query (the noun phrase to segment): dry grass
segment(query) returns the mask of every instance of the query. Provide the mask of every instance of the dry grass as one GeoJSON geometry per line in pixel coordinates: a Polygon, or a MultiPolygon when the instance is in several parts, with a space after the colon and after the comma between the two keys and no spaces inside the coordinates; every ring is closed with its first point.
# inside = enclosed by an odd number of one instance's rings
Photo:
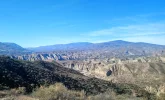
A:
{"type": "Polygon", "coordinates": [[[61,83],[57,83],[54,85],[50,85],[49,87],[45,87],[45,86],[39,88],[31,94],[33,95],[31,96],[39,98],[39,100],[86,100],[85,93],[82,91],[75,91],[69,90],[61,83]]]}
{"type": "MultiPolygon", "coordinates": [[[[87,95],[83,92],[85,91],[79,91],[69,90],[61,83],[56,83],[55,85],[45,86],[41,86],[41,87],[36,89],[31,95],[24,95],[25,92],[23,87],[20,87],[16,89],[12,89],[6,92],[7,93],[2,92],[1,94],[5,94],[7,96],[5,96],[1,99],[0,97],[0,100],[148,100],[143,98],[142,98],[131,95],[126,94],[121,95],[117,95],[113,90],[108,90],[107,92],[96,95],[85,96],[87,95]]],[[[158,100],[165,100],[165,94],[161,93],[160,93],[157,99],[158,100]]]]}
{"type": "Polygon", "coordinates": [[[18,87],[20,88],[16,88],[8,90],[1,90],[0,93],[0,100],[38,100],[40,99],[36,99],[31,97],[27,95],[24,95],[26,91],[25,92],[25,87],[18,87]]]}
{"type": "Polygon", "coordinates": [[[3,97],[5,98],[0,98],[0,100],[38,100],[40,99],[33,98],[29,96],[22,95],[18,96],[10,95],[12,96],[3,97]]]}
{"type": "Polygon", "coordinates": [[[77,91],[69,90],[61,83],[57,83],[54,85],[52,85],[48,87],[43,86],[39,88],[35,91],[32,94],[33,97],[38,98],[40,99],[38,100],[146,100],[142,98],[138,98],[134,96],[126,95],[118,95],[112,90],[108,90],[107,92],[99,94],[99,95],[90,96],[86,96],[84,92],[82,91],[77,91]]]}
{"type": "Polygon", "coordinates": [[[159,93],[158,100],[165,100],[165,93],[161,93],[160,95],[159,93]]]}
{"type": "Polygon", "coordinates": [[[16,95],[25,94],[26,90],[25,91],[25,87],[20,87],[12,89],[7,93],[11,95],[16,95]]]}
{"type": "Polygon", "coordinates": [[[116,93],[110,90],[108,92],[104,93],[94,96],[90,96],[89,95],[88,100],[117,100],[116,95],[116,93]]]}
{"type": "Polygon", "coordinates": [[[22,96],[18,96],[16,100],[38,100],[40,99],[29,97],[31,96],[20,95],[22,96]]]}
{"type": "Polygon", "coordinates": [[[148,100],[143,98],[138,98],[134,96],[128,95],[118,95],[114,92],[111,90],[110,90],[106,92],[98,95],[93,96],[89,96],[88,99],[89,100],[148,100]]]}

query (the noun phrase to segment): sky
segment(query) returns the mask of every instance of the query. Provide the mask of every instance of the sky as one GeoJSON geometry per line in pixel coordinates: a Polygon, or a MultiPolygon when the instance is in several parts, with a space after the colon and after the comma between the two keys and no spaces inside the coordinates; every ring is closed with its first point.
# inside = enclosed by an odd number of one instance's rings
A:
{"type": "Polygon", "coordinates": [[[95,43],[111,41],[116,40],[122,40],[134,42],[145,42],[149,43],[165,45],[165,0],[0,0],[0,42],[13,42],[22,46],[23,47],[35,47],[49,45],[59,44],[63,44],[75,42],[90,42],[95,43]]]}

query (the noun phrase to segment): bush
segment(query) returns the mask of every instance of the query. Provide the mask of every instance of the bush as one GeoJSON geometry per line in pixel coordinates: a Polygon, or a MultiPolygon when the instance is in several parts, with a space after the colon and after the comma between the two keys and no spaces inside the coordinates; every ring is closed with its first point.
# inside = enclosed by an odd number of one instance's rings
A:
{"type": "Polygon", "coordinates": [[[77,91],[69,90],[61,83],[56,83],[55,85],[51,85],[47,87],[46,86],[42,86],[32,93],[32,95],[34,98],[38,98],[40,100],[144,100],[143,98],[139,98],[134,96],[131,96],[127,94],[128,95],[118,95],[112,90],[108,90],[107,92],[96,95],[90,96],[87,97],[83,91],[77,91]]]}
{"type": "Polygon", "coordinates": [[[32,96],[35,97],[39,98],[39,100],[85,100],[86,96],[85,98],[85,94],[82,90],[81,92],[79,91],[73,91],[69,90],[61,83],[56,83],[55,85],[51,85],[48,87],[42,86],[32,93],[32,96]]]}

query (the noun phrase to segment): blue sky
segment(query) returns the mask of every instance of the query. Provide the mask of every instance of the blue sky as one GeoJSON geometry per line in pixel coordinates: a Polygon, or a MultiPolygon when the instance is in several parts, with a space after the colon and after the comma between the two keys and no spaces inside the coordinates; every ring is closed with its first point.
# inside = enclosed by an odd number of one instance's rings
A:
{"type": "Polygon", "coordinates": [[[58,44],[64,44],[74,42],[91,42],[95,43],[116,40],[123,40],[135,42],[145,42],[165,45],[165,0],[0,0],[0,42],[13,42],[18,44],[24,47],[34,47],[47,45],[58,44]]]}

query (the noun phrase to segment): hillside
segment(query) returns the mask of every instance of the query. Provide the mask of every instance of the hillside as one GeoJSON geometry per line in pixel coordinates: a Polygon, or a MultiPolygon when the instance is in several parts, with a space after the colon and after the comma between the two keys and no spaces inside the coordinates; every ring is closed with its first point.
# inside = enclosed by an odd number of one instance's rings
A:
{"type": "Polygon", "coordinates": [[[0,55],[19,55],[17,54],[21,55],[19,54],[26,54],[31,52],[29,51],[14,43],[4,43],[0,42],[0,55]]]}
{"type": "Polygon", "coordinates": [[[151,94],[139,87],[135,85],[130,84],[126,84],[114,83],[95,78],[91,78],[83,75],[76,71],[62,67],[62,66],[55,62],[49,63],[50,62],[38,61],[32,62],[24,61],[20,61],[12,59],[8,57],[0,57],[0,84],[4,86],[7,86],[11,88],[14,88],[22,86],[25,87],[28,92],[32,91],[32,90],[34,87],[46,84],[53,84],[57,82],[60,82],[64,84],[68,89],[77,90],[84,90],[88,95],[91,94],[97,94],[105,92],[109,89],[111,89],[117,93],[118,94],[128,94],[130,95],[135,92],[137,97],[145,97],[149,99],[150,98],[154,96],[151,94]],[[131,91],[133,90],[134,92],[131,91]]]}
{"type": "Polygon", "coordinates": [[[94,76],[103,79],[117,81],[121,82],[123,81],[119,79],[119,77],[123,77],[123,79],[125,78],[126,80],[122,80],[126,82],[133,81],[143,79],[157,79],[158,82],[158,79],[162,80],[161,81],[165,81],[160,79],[165,78],[165,57],[139,57],[137,58],[131,58],[121,59],[117,58],[107,59],[100,60],[102,59],[92,59],[80,61],[73,60],[63,61],[59,61],[64,67],[72,69],[79,71],[84,74],[88,76],[94,76]]]}

